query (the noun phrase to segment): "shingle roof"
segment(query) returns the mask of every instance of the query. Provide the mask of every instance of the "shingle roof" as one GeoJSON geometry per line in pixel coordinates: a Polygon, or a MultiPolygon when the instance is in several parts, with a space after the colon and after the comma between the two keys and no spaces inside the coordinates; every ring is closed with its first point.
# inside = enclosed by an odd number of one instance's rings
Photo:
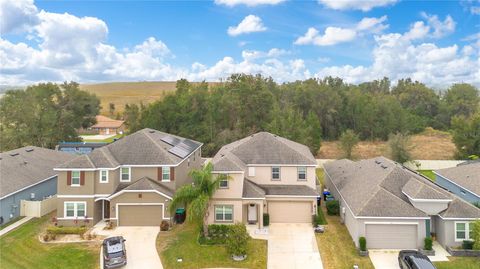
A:
{"type": "Polygon", "coordinates": [[[316,190],[309,187],[305,185],[273,185],[268,184],[264,185],[259,185],[261,188],[265,190],[267,196],[268,195],[279,195],[300,196],[318,196],[319,194],[316,190]]]}
{"type": "Polygon", "coordinates": [[[427,179],[403,166],[383,157],[354,162],[347,160],[340,160],[324,164],[324,168],[348,205],[356,216],[399,217],[426,217],[427,214],[417,209],[410,203],[408,197],[403,193],[406,193],[413,198],[432,199],[451,199],[452,201],[448,209],[440,214],[454,215],[457,217],[470,218],[480,214],[480,210],[475,208],[468,203],[454,198],[452,194],[437,186],[427,179]],[[458,207],[459,209],[453,211],[450,207],[458,207]]]}
{"type": "Polygon", "coordinates": [[[173,191],[162,185],[161,185],[154,180],[148,177],[144,177],[140,179],[131,184],[120,184],[117,188],[114,193],[111,194],[111,196],[121,191],[128,190],[135,190],[140,191],[151,190],[155,190],[165,194],[169,196],[169,197],[173,197],[174,193],[173,191]]]}
{"type": "Polygon", "coordinates": [[[470,162],[472,163],[462,164],[455,167],[437,170],[434,172],[465,188],[479,196],[480,196],[480,162],[470,162]]]}
{"type": "Polygon", "coordinates": [[[243,193],[242,197],[245,198],[265,198],[266,191],[261,188],[261,187],[249,180],[245,178],[244,181],[243,189],[243,193]]]}
{"type": "Polygon", "coordinates": [[[250,164],[265,164],[316,165],[317,163],[314,157],[307,146],[298,143],[276,135],[266,132],[260,132],[255,134],[231,143],[222,147],[212,160],[215,171],[232,171],[245,170],[246,166],[250,164]]]}
{"type": "MultiPolygon", "coordinates": [[[[60,168],[113,168],[119,165],[176,165],[184,159],[168,151],[174,146],[162,141],[162,138],[169,136],[179,139],[179,141],[184,141],[184,138],[168,134],[152,129],[147,128],[136,132],[101,148],[97,149],[89,154],[80,156],[57,167],[60,168]]],[[[202,144],[199,142],[190,140],[196,147],[192,151],[198,149],[202,144]]]]}
{"type": "Polygon", "coordinates": [[[0,197],[3,197],[11,193],[39,182],[43,180],[54,176],[57,174],[52,168],[65,161],[76,157],[76,156],[68,153],[32,146],[28,146],[21,148],[1,153],[0,154],[0,197]]]}
{"type": "Polygon", "coordinates": [[[94,125],[90,127],[93,128],[117,128],[121,127],[124,123],[124,121],[120,120],[115,120],[105,116],[99,115],[97,115],[96,118],[97,123],[94,125]]]}

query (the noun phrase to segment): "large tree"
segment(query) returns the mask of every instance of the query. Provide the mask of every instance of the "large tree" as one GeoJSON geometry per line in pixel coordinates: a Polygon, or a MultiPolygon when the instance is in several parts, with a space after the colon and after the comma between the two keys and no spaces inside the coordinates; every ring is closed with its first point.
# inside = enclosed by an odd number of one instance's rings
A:
{"type": "Polygon", "coordinates": [[[401,133],[397,133],[395,134],[391,134],[389,137],[388,143],[392,160],[402,164],[412,160],[412,158],[410,152],[410,146],[411,148],[410,140],[410,136],[406,134],[401,133]]]}
{"type": "Polygon", "coordinates": [[[467,158],[472,155],[480,156],[480,112],[479,112],[469,118],[466,118],[462,116],[453,118],[452,121],[453,136],[453,140],[457,148],[459,158],[467,158]]]}
{"type": "Polygon", "coordinates": [[[357,134],[352,130],[349,129],[342,133],[339,140],[340,146],[342,150],[345,158],[350,159],[352,158],[352,152],[354,148],[358,143],[359,142],[359,138],[357,134]]]}
{"type": "Polygon", "coordinates": [[[479,90],[475,87],[469,84],[463,83],[455,84],[447,90],[443,98],[443,102],[440,108],[441,110],[438,116],[438,121],[444,125],[445,127],[449,127],[453,118],[458,116],[467,118],[479,111],[480,103],[480,95],[479,90]]]}

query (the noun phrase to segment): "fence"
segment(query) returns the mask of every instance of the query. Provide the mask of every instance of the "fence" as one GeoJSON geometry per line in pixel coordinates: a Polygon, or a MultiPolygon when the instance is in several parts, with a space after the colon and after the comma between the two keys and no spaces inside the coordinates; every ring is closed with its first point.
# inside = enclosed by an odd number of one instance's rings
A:
{"type": "Polygon", "coordinates": [[[45,215],[55,210],[57,206],[57,199],[56,195],[49,198],[45,199],[41,201],[33,201],[21,200],[20,215],[23,216],[36,217],[40,217],[45,215]]]}

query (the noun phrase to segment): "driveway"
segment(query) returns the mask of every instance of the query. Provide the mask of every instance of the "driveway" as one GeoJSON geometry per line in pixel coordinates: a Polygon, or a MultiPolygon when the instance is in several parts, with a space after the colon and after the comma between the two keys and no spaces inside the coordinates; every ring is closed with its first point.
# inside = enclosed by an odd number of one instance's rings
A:
{"type": "MultiPolygon", "coordinates": [[[[399,269],[398,259],[398,255],[400,250],[369,250],[369,256],[373,264],[376,269],[399,269]]],[[[431,256],[427,257],[433,262],[444,261],[449,261],[448,257],[450,255],[438,242],[434,241],[433,244],[433,248],[435,251],[435,256],[431,256]]]]}
{"type": "Polygon", "coordinates": [[[322,269],[323,267],[314,233],[311,224],[299,224],[301,223],[284,224],[277,223],[269,225],[268,245],[268,252],[267,269],[296,269],[322,269]]]}

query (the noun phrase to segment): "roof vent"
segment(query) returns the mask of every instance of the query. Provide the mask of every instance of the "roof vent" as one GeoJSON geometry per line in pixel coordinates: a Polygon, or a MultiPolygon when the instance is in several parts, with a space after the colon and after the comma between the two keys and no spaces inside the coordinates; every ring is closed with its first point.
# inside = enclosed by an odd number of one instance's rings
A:
{"type": "Polygon", "coordinates": [[[153,130],[149,130],[149,133],[154,133],[156,131],[153,130]]]}
{"type": "Polygon", "coordinates": [[[19,155],[19,153],[17,152],[16,153],[12,153],[9,155],[13,157],[19,155]]]}
{"type": "Polygon", "coordinates": [[[24,150],[27,152],[31,152],[35,150],[32,148],[28,148],[24,150]]]}
{"type": "Polygon", "coordinates": [[[26,161],[24,161],[23,164],[26,165],[29,163],[26,161]]]}
{"type": "Polygon", "coordinates": [[[376,165],[377,164],[378,164],[382,163],[378,160],[375,160],[376,165]]]}
{"type": "Polygon", "coordinates": [[[381,164],[381,166],[384,170],[385,169],[389,167],[383,164],[381,164]]]}

